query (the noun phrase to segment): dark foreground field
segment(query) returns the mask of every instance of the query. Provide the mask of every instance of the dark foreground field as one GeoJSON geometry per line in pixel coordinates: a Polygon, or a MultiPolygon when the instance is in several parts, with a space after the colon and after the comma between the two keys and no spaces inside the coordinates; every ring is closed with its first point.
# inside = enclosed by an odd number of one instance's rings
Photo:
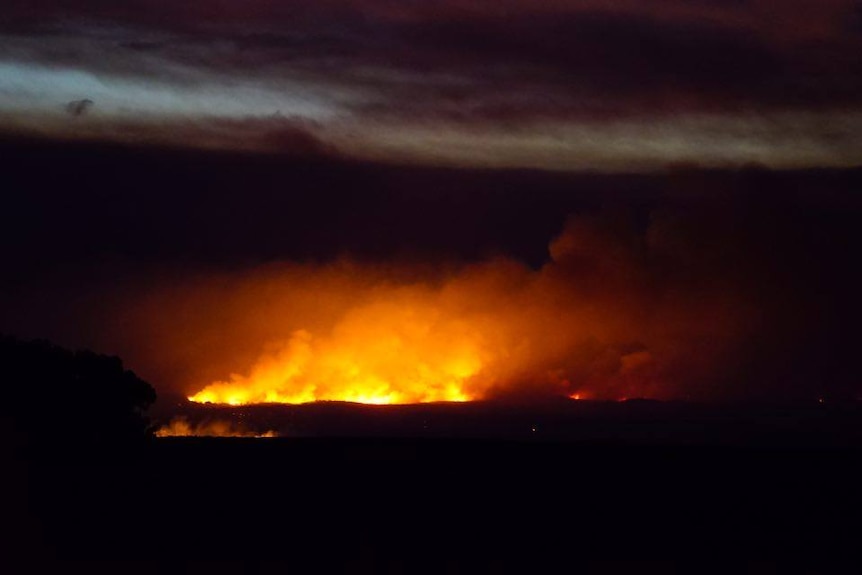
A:
{"type": "Polygon", "coordinates": [[[163,438],[130,453],[77,450],[72,445],[23,460],[13,499],[14,536],[7,539],[19,561],[49,557],[219,560],[264,559],[310,564],[319,572],[548,572],[549,566],[562,573],[590,558],[658,557],[687,560],[695,572],[820,572],[834,562],[853,558],[858,549],[862,514],[862,453],[858,445],[829,442],[732,442],[612,441],[563,439],[434,437],[370,437],[358,438],[319,437],[266,439],[163,438]],[[780,561],[780,569],[771,563],[742,569],[734,561],[745,555],[780,561]]]}

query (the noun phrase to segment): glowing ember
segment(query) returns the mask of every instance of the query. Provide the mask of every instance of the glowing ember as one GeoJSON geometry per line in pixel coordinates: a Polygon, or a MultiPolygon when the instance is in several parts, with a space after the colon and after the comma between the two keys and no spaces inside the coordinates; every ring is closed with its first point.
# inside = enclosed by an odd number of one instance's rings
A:
{"type": "Polygon", "coordinates": [[[242,429],[228,422],[220,420],[210,421],[194,425],[183,418],[175,418],[169,423],[159,428],[156,432],[156,437],[189,437],[193,436],[204,437],[238,437],[271,438],[279,436],[273,430],[262,433],[242,429]]]}

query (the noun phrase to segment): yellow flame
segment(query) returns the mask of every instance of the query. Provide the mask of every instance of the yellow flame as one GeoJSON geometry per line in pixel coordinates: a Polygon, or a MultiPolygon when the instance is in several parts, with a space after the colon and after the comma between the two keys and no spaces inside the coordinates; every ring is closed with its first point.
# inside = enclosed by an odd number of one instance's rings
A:
{"type": "Polygon", "coordinates": [[[288,341],[260,359],[247,376],[234,374],[229,381],[215,382],[189,398],[193,402],[238,405],[257,403],[282,403],[295,404],[329,400],[374,404],[394,404],[440,402],[461,402],[479,399],[481,392],[472,381],[483,369],[484,355],[481,336],[464,322],[445,316],[432,306],[411,305],[417,302],[374,302],[354,311],[326,337],[316,337],[306,330],[297,330],[288,341]]]}
{"type": "Polygon", "coordinates": [[[730,380],[737,370],[727,358],[743,352],[745,339],[757,326],[758,308],[734,289],[711,281],[693,282],[683,273],[663,287],[655,282],[655,271],[693,265],[685,234],[692,226],[670,216],[658,219],[645,238],[614,212],[607,217],[575,217],[549,246],[550,260],[537,270],[504,258],[462,265],[363,264],[346,260],[322,265],[280,263],[230,274],[207,274],[159,290],[128,305],[132,323],[141,325],[129,336],[148,343],[136,346],[153,365],[163,365],[164,377],[187,390],[193,402],[233,405],[341,401],[381,404],[449,402],[553,396],[587,400],[611,400],[627,397],[674,397],[698,387],[704,395],[712,394],[710,382],[730,380]]]}

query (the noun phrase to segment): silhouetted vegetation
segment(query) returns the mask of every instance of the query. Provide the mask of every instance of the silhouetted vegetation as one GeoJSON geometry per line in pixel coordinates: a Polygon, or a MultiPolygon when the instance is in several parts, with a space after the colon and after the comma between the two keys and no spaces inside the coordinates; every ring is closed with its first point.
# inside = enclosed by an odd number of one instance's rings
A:
{"type": "Polygon", "coordinates": [[[1,415],[33,441],[56,444],[72,441],[85,444],[116,444],[136,441],[152,436],[152,431],[145,413],[156,398],[154,388],[125,368],[119,358],[86,351],[71,351],[45,341],[22,341],[12,337],[0,336],[0,375],[2,383],[1,415]]]}

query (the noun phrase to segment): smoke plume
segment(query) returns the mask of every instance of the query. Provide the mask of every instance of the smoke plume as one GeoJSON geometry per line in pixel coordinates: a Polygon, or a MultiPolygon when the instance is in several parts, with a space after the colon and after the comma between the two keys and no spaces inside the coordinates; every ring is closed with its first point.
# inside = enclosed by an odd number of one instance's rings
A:
{"type": "Polygon", "coordinates": [[[697,397],[711,394],[719,387],[730,390],[747,337],[759,321],[739,274],[721,257],[724,250],[694,245],[693,229],[681,214],[658,210],[644,226],[626,213],[611,212],[573,217],[549,246],[550,261],[538,270],[504,257],[474,264],[429,269],[411,265],[376,265],[342,261],[324,265],[278,264],[242,273],[200,277],[157,291],[136,302],[133,322],[143,323],[165,360],[183,364],[185,389],[194,401],[234,404],[336,400],[370,403],[407,403],[557,396],[615,399],[623,397],[697,397]]]}

